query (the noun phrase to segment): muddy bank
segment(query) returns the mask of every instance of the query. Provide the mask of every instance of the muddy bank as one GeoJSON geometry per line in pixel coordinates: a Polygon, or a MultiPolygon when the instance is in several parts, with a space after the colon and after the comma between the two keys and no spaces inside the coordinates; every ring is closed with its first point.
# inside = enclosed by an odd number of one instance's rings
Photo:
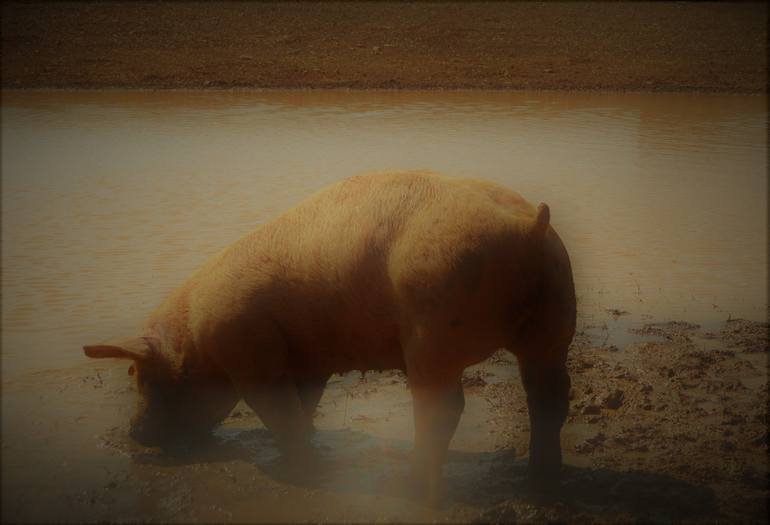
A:
{"type": "MultiPolygon", "coordinates": [[[[563,490],[549,502],[533,508],[527,498],[515,497],[484,513],[485,518],[507,520],[513,515],[524,521],[536,519],[579,521],[702,521],[706,520],[761,521],[766,516],[768,489],[767,379],[768,325],[733,319],[716,332],[703,331],[697,324],[676,322],[649,324],[631,331],[640,335],[654,336],[655,340],[635,341],[623,348],[592,344],[585,330],[576,337],[569,363],[573,383],[571,409],[563,436],[566,468],[563,490]]],[[[525,413],[522,388],[515,382],[499,386],[506,412],[525,413]]],[[[518,420],[507,432],[516,449],[526,447],[526,421],[518,420]]],[[[501,488],[520,480],[521,473],[511,466],[501,466],[494,479],[501,488]]]]}
{"type": "Polygon", "coordinates": [[[7,88],[139,88],[378,88],[411,89],[465,88],[487,89],[636,90],[764,92],[767,86],[767,6],[763,3],[637,2],[423,2],[297,2],[275,3],[216,2],[123,2],[81,3],[53,2],[5,2],[2,8],[2,87],[7,88]]]}
{"type": "Polygon", "coordinates": [[[767,324],[736,320],[708,330],[688,323],[662,323],[634,326],[629,344],[619,345],[591,335],[593,327],[583,323],[572,349],[569,364],[573,380],[571,410],[562,438],[566,466],[561,488],[553,494],[534,493],[524,481],[529,431],[524,397],[512,355],[502,352],[465,372],[466,410],[452,445],[446,469],[449,491],[445,507],[434,513],[412,500],[405,483],[412,441],[411,403],[404,376],[398,372],[334,377],[324,395],[316,422],[317,460],[301,469],[291,469],[281,461],[272,438],[247,406],[240,404],[217,431],[212,442],[200,449],[167,452],[135,446],[125,435],[134,392],[124,363],[87,362],[77,369],[41,372],[4,384],[3,404],[5,425],[3,431],[3,521],[66,521],[255,522],[260,521],[377,522],[530,522],[534,521],[605,522],[729,521],[764,522],[767,514],[768,481],[767,384],[767,324]]]}

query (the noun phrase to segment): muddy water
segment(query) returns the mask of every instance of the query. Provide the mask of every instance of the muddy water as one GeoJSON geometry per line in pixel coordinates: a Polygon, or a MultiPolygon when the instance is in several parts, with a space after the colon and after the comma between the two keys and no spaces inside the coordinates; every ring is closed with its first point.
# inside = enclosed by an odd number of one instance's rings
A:
{"type": "MultiPolygon", "coordinates": [[[[320,188],[349,175],[375,170],[427,168],[455,176],[483,177],[513,187],[532,202],[546,201],[573,260],[583,332],[609,345],[631,342],[628,329],[650,320],[684,320],[710,326],[731,317],[762,319],[767,315],[766,98],[757,96],[648,94],[305,92],[4,92],[2,100],[2,245],[3,517],[10,519],[178,519],[183,520],[426,519],[398,490],[398,481],[411,440],[410,402],[401,377],[377,376],[369,392],[357,376],[338,377],[322,400],[318,440],[333,473],[307,487],[274,474],[277,460],[269,438],[243,406],[220,432],[219,457],[172,462],[136,451],[123,435],[133,393],[122,364],[84,362],[81,344],[136,332],[149,311],[196,267],[230,242],[320,188]]],[[[450,468],[480,476],[497,461],[495,434],[485,432],[489,401],[470,391],[466,413],[453,445],[459,459],[450,468]]],[[[515,367],[495,367],[487,381],[515,380],[515,367]]]]}

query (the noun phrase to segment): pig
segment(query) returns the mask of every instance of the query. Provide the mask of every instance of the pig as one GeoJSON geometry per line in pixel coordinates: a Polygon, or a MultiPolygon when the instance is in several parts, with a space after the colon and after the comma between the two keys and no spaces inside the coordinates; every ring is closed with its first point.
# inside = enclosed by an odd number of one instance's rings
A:
{"type": "Polygon", "coordinates": [[[414,449],[411,471],[413,482],[432,503],[441,499],[443,470],[448,448],[464,408],[462,371],[503,347],[516,356],[526,395],[531,429],[528,474],[536,483],[557,480],[561,467],[560,431],[568,410],[569,378],[566,367],[567,352],[575,331],[576,302],[569,256],[551,223],[548,205],[532,206],[518,194],[502,186],[480,180],[453,178],[430,172],[390,172],[348,178],[325,189],[229,246],[169,295],[149,318],[142,336],[83,347],[87,357],[132,359],[139,399],[129,434],[140,444],[165,446],[177,440],[210,432],[242,398],[277,439],[282,453],[290,458],[307,450],[315,411],[330,375],[355,370],[399,369],[406,373],[413,401],[414,449]]]}

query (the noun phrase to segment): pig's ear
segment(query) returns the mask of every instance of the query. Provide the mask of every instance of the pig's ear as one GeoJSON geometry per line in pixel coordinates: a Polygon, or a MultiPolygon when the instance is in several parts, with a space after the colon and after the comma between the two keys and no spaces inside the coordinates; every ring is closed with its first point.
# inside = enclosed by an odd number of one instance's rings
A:
{"type": "Polygon", "coordinates": [[[150,337],[136,337],[109,341],[104,343],[93,345],[83,346],[84,354],[92,358],[115,358],[132,359],[136,361],[142,361],[147,359],[154,349],[159,347],[160,343],[158,339],[150,337]]]}

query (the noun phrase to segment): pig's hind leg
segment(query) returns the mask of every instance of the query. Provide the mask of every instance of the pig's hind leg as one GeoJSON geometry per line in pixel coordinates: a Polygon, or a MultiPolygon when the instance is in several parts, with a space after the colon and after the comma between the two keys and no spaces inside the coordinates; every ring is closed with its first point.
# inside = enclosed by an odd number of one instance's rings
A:
{"type": "Polygon", "coordinates": [[[560,430],[568,414],[570,381],[566,366],[566,351],[557,358],[543,357],[533,351],[529,354],[519,354],[518,359],[522,382],[526,392],[530,423],[530,454],[528,470],[528,477],[538,485],[551,486],[557,483],[562,464],[560,440],[560,430]]]}
{"type": "Polygon", "coordinates": [[[431,506],[440,506],[444,491],[443,466],[447,456],[449,445],[457,427],[465,405],[465,401],[461,379],[463,368],[459,363],[455,363],[447,349],[452,344],[443,338],[424,335],[412,337],[405,349],[408,379],[413,399],[415,434],[412,475],[418,489],[425,491],[424,495],[431,506]]]}

